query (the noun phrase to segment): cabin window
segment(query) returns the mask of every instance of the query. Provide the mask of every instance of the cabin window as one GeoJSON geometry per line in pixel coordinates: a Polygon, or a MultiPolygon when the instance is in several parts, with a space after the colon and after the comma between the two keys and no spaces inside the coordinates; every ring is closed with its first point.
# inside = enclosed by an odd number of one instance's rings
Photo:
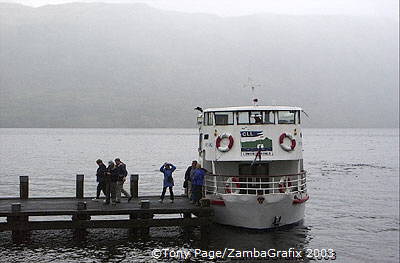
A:
{"type": "Polygon", "coordinates": [[[262,124],[263,122],[263,118],[261,117],[263,117],[260,111],[253,111],[251,112],[250,113],[250,124],[262,124]]]}
{"type": "Polygon", "coordinates": [[[278,123],[281,124],[295,124],[295,112],[297,111],[278,111],[278,123]]]}
{"type": "Polygon", "coordinates": [[[200,152],[202,148],[202,139],[203,135],[201,132],[199,135],[199,142],[198,151],[200,152]]]}
{"type": "Polygon", "coordinates": [[[249,119],[249,112],[237,112],[237,123],[240,124],[249,124],[250,120],[249,119]]]}
{"type": "Polygon", "coordinates": [[[212,126],[213,124],[213,117],[211,112],[208,112],[204,113],[204,125],[207,126],[212,126]]]}
{"type": "Polygon", "coordinates": [[[212,126],[213,125],[214,125],[213,113],[211,112],[207,113],[209,114],[208,121],[208,125],[212,126]]]}
{"type": "Polygon", "coordinates": [[[273,111],[267,111],[263,112],[264,117],[263,119],[265,124],[275,124],[275,115],[273,111]]]}
{"type": "Polygon", "coordinates": [[[233,125],[234,123],[234,121],[233,112],[215,112],[215,124],[218,125],[233,125]]]}
{"type": "Polygon", "coordinates": [[[301,122],[300,123],[301,117],[300,119],[301,113],[300,111],[297,111],[297,118],[296,116],[297,120],[297,123],[300,124],[301,122]]]}
{"type": "Polygon", "coordinates": [[[275,124],[275,113],[272,111],[253,111],[249,112],[245,111],[247,112],[237,112],[236,114],[237,120],[237,124],[275,124]]]}

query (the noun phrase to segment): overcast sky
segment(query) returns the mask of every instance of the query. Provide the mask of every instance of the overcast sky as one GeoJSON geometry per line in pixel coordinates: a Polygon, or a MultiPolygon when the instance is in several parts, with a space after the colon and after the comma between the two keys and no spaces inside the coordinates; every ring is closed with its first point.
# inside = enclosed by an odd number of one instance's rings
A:
{"type": "Polygon", "coordinates": [[[206,0],[111,0],[82,0],[78,1],[64,0],[0,0],[3,2],[10,2],[19,3],[36,7],[49,4],[56,4],[72,2],[105,2],[114,3],[121,2],[128,3],[139,2],[146,3],[157,8],[187,12],[194,12],[211,13],[223,16],[237,16],[258,13],[298,14],[332,14],[363,15],[387,16],[397,20],[399,15],[399,0],[278,0],[206,0]]]}

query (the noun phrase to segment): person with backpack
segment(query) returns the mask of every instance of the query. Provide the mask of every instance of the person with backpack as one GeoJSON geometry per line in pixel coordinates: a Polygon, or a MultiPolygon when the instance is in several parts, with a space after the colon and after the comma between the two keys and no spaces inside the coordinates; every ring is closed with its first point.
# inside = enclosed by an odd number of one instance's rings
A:
{"type": "Polygon", "coordinates": [[[126,169],[126,165],[118,158],[115,159],[116,172],[118,175],[117,183],[116,196],[116,203],[120,203],[121,201],[121,192],[128,198],[128,202],[130,202],[132,198],[132,197],[125,189],[124,191],[123,185],[126,180],[127,175],[128,173],[126,169]]]}
{"type": "Polygon", "coordinates": [[[163,188],[161,196],[159,201],[160,201],[162,204],[165,196],[166,190],[168,188],[169,188],[171,204],[172,203],[174,202],[174,195],[173,191],[174,181],[172,175],[176,168],[173,164],[169,163],[165,163],[161,166],[160,170],[164,175],[163,184],[163,188]]]}
{"type": "Polygon", "coordinates": [[[105,165],[103,163],[101,159],[98,159],[96,162],[98,166],[98,168],[96,172],[96,177],[98,185],[97,184],[96,198],[91,199],[94,201],[98,201],[100,198],[100,196],[101,190],[106,197],[106,190],[105,179],[107,169],[105,165]]]}

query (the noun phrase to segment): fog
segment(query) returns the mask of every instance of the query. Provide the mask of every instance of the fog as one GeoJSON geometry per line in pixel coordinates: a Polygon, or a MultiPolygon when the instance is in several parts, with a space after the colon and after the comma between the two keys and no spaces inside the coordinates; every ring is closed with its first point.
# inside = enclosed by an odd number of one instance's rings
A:
{"type": "Polygon", "coordinates": [[[195,106],[214,107],[252,104],[250,90],[243,87],[249,77],[259,84],[256,91],[260,104],[290,105],[303,107],[311,119],[304,118],[306,127],[399,127],[398,22],[392,15],[350,14],[279,14],[265,13],[230,16],[159,9],[145,4],[70,3],[33,8],[16,4],[0,3],[0,127],[195,127],[195,106]]]}
{"type": "Polygon", "coordinates": [[[358,16],[360,15],[383,16],[389,17],[393,19],[399,19],[399,0],[301,0],[234,0],[236,1],[228,0],[130,0],[37,0],[3,0],[3,2],[19,3],[35,7],[51,4],[58,4],[76,2],[80,2],[91,3],[95,2],[116,3],[145,3],[150,6],[162,9],[167,10],[195,13],[202,13],[215,14],[221,16],[236,16],[253,14],[258,13],[268,13],[281,14],[302,15],[310,14],[323,15],[329,15],[333,14],[358,16]]]}

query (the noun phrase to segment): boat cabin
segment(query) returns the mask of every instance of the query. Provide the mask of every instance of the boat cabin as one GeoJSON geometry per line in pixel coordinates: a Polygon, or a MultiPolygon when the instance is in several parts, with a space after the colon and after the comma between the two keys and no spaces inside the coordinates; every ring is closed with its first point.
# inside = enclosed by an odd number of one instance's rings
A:
{"type": "MultiPolygon", "coordinates": [[[[225,182],[231,178],[240,178],[241,182],[253,182],[258,181],[256,188],[263,189],[262,194],[270,193],[269,189],[277,188],[277,184],[283,175],[296,175],[296,184],[303,170],[301,119],[301,108],[285,106],[245,106],[241,107],[207,108],[198,116],[199,134],[199,155],[202,166],[213,174],[223,176],[225,182]],[[263,182],[273,182],[274,186],[263,185],[263,182]],[[253,179],[243,179],[247,177],[253,179]]],[[[249,185],[252,190],[246,194],[255,194],[254,185],[249,185]]],[[[240,193],[244,193],[243,186],[247,184],[240,183],[241,187],[240,193]]]]}

